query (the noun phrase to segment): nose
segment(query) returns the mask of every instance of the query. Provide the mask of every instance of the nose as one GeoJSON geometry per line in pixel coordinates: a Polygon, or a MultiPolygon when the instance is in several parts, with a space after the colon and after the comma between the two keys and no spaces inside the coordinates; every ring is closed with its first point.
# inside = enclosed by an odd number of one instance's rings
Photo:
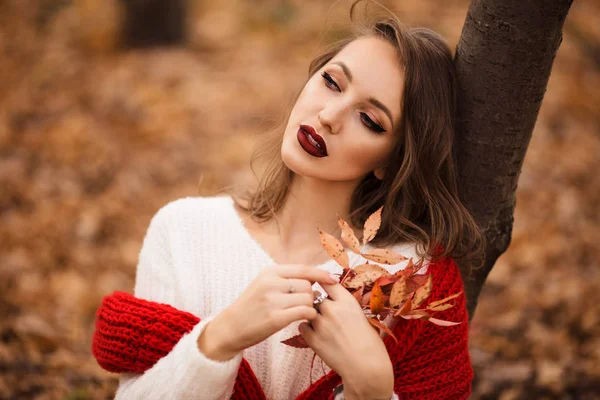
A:
{"type": "Polygon", "coordinates": [[[337,107],[331,104],[328,104],[319,112],[318,117],[320,123],[333,134],[339,133],[341,128],[342,112],[343,112],[342,107],[337,107]]]}

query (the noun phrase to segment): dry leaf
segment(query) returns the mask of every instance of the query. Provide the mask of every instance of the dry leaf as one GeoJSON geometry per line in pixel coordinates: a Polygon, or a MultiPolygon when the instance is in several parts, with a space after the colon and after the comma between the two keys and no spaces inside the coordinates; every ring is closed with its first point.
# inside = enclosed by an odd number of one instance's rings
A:
{"type": "Polygon", "coordinates": [[[380,287],[376,282],[371,292],[370,303],[370,309],[373,314],[378,314],[384,310],[385,304],[385,297],[380,287]]]}
{"type": "Polygon", "coordinates": [[[397,339],[393,333],[386,325],[381,322],[376,318],[368,318],[369,322],[375,327],[383,330],[387,334],[392,337],[395,342],[398,343],[397,339]]]}
{"type": "Polygon", "coordinates": [[[395,312],[394,316],[403,316],[408,314],[411,310],[411,303],[410,299],[408,300],[407,300],[399,310],[395,312]]]}
{"type": "Polygon", "coordinates": [[[381,223],[381,216],[383,205],[366,219],[363,230],[363,244],[370,242],[376,235],[381,223]]]}
{"type": "Polygon", "coordinates": [[[428,275],[422,274],[424,275],[413,275],[406,278],[407,288],[408,292],[413,292],[417,290],[417,289],[425,284],[428,279],[428,275]]]}
{"type": "Polygon", "coordinates": [[[353,277],[345,280],[344,285],[345,287],[353,289],[357,289],[362,286],[369,286],[373,284],[376,280],[383,276],[390,276],[389,272],[383,268],[377,265],[373,264],[361,264],[352,270],[357,274],[353,277]]]}
{"type": "Polygon", "coordinates": [[[431,292],[432,286],[432,280],[431,275],[427,275],[427,279],[426,283],[418,288],[415,292],[412,302],[412,308],[415,309],[425,301],[429,296],[431,292]]]}
{"type": "Polygon", "coordinates": [[[407,258],[401,255],[390,249],[373,249],[365,253],[360,254],[365,258],[377,262],[390,265],[396,264],[407,259],[407,258]]]}
{"type": "Polygon", "coordinates": [[[362,298],[364,290],[364,286],[361,286],[359,289],[352,293],[352,294],[359,303],[360,304],[362,304],[362,298]]]}
{"type": "Polygon", "coordinates": [[[404,277],[400,277],[394,284],[391,291],[390,296],[390,306],[395,307],[399,306],[408,296],[409,292],[407,289],[406,280],[404,277]]]}
{"type": "Polygon", "coordinates": [[[427,308],[427,310],[439,312],[439,311],[443,311],[450,308],[454,307],[454,304],[453,304],[447,303],[449,304],[442,304],[432,308],[430,304],[427,308]]]}
{"type": "Polygon", "coordinates": [[[430,314],[425,310],[414,310],[414,309],[409,313],[407,314],[402,316],[403,318],[408,319],[423,319],[427,320],[430,319],[430,314]]]}
{"type": "Polygon", "coordinates": [[[302,335],[299,334],[285,340],[281,341],[281,343],[297,348],[307,348],[309,347],[305,341],[302,335]]]}
{"type": "Polygon", "coordinates": [[[361,305],[364,306],[368,306],[370,302],[371,292],[371,291],[366,292],[368,293],[364,293],[361,301],[361,305]]]}
{"type": "Polygon", "coordinates": [[[344,242],[351,250],[357,254],[360,254],[360,244],[359,240],[355,236],[354,232],[347,222],[338,216],[338,224],[342,232],[341,237],[344,242]]]}
{"type": "Polygon", "coordinates": [[[376,282],[382,287],[390,284],[395,282],[401,278],[395,275],[391,275],[389,276],[383,276],[377,279],[376,282]]]}
{"type": "Polygon", "coordinates": [[[462,294],[463,293],[462,291],[455,294],[445,298],[441,300],[435,301],[430,303],[428,308],[432,308],[445,303],[450,300],[455,298],[462,294]]]}
{"type": "Polygon", "coordinates": [[[458,322],[446,321],[431,317],[428,320],[433,323],[437,325],[444,326],[452,326],[457,325],[462,323],[463,322],[458,322]]]}
{"type": "Polygon", "coordinates": [[[333,236],[329,234],[318,229],[320,236],[322,246],[333,259],[340,265],[344,268],[349,268],[349,258],[342,244],[333,236]]]}

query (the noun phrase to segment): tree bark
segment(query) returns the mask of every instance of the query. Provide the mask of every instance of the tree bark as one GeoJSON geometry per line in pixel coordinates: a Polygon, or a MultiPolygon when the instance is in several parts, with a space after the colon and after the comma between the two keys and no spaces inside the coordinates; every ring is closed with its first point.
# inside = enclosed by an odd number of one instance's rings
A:
{"type": "Polygon", "coordinates": [[[470,319],[473,318],[479,295],[487,277],[497,259],[510,245],[518,179],[546,88],[555,56],[562,39],[562,28],[573,0],[473,0],[470,5],[464,26],[456,50],[455,57],[460,89],[457,131],[458,135],[457,152],[461,197],[466,205],[473,213],[487,240],[484,265],[470,276],[463,273],[470,319]]]}

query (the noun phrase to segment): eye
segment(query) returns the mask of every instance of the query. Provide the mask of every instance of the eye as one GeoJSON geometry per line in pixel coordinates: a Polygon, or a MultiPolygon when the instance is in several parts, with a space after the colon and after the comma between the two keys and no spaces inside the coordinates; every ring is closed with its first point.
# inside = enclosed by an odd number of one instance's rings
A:
{"type": "Polygon", "coordinates": [[[363,113],[361,113],[361,119],[366,126],[373,131],[377,133],[381,133],[386,132],[381,126],[377,124],[369,118],[367,114],[363,113]]]}
{"type": "Polygon", "coordinates": [[[327,86],[330,88],[338,91],[341,92],[341,90],[337,84],[333,79],[330,74],[326,73],[328,72],[323,72],[322,75],[323,79],[324,78],[326,86],[327,86]]]}
{"type": "MultiPolygon", "coordinates": [[[[386,132],[382,127],[370,119],[366,113],[360,113],[361,119],[366,126],[371,130],[377,133],[381,133],[386,132]]],[[[322,72],[322,76],[325,82],[325,85],[331,89],[336,91],[341,92],[341,89],[333,79],[330,74],[329,75],[326,71],[322,72]]]]}

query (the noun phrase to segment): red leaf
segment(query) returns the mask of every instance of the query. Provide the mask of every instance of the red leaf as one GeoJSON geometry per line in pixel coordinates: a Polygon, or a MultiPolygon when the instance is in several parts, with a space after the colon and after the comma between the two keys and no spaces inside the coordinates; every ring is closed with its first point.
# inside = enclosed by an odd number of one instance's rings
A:
{"type": "Polygon", "coordinates": [[[292,347],[299,348],[307,348],[309,347],[305,341],[302,335],[298,335],[294,336],[285,340],[281,341],[281,343],[285,344],[292,347]]]}
{"type": "Polygon", "coordinates": [[[377,279],[376,282],[379,283],[380,286],[385,286],[396,282],[399,278],[400,277],[393,275],[389,275],[391,276],[383,276],[377,279]]]}

